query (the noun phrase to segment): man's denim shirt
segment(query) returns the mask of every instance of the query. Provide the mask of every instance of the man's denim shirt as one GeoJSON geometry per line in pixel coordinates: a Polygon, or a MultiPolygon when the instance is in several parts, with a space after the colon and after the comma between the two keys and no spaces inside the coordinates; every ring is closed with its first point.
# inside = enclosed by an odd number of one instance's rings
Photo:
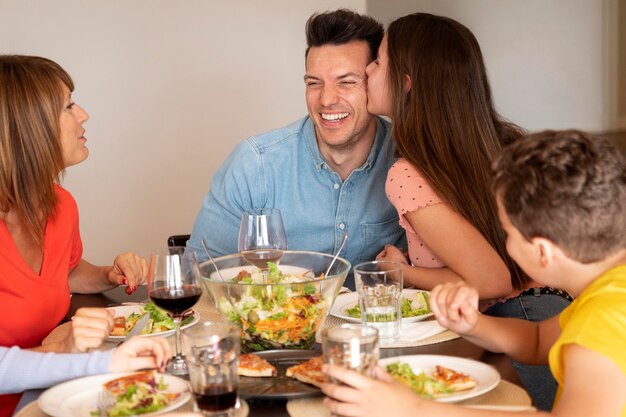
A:
{"type": "Polygon", "coordinates": [[[390,123],[378,117],[375,141],[366,162],[352,172],[345,181],[326,164],[319,151],[313,123],[308,116],[289,126],[247,139],[238,145],[213,177],[210,191],[206,195],[194,225],[188,248],[194,249],[200,258],[205,257],[201,242],[203,237],[214,256],[236,253],[239,227],[242,212],[253,209],[276,208],[282,212],[289,249],[335,253],[345,229],[349,236],[341,255],[354,266],[361,262],[373,260],[386,243],[405,247],[404,230],[399,226],[397,213],[385,194],[385,183],[388,170],[395,161],[393,144],[390,135],[390,123]]]}

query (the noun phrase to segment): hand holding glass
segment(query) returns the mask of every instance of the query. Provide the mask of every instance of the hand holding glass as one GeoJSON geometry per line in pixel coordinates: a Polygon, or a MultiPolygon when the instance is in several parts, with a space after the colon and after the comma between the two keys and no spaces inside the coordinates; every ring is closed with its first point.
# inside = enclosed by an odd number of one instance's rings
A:
{"type": "Polygon", "coordinates": [[[378,331],[375,327],[357,324],[344,324],[339,326],[326,328],[322,331],[322,346],[324,359],[325,363],[342,367],[353,370],[366,376],[373,377],[373,373],[379,357],[378,331]]]}
{"type": "Polygon", "coordinates": [[[148,293],[151,300],[159,307],[169,312],[173,318],[175,329],[175,355],[170,361],[167,368],[167,372],[173,375],[186,375],[188,372],[184,357],[181,352],[180,333],[180,324],[184,313],[192,307],[199,299],[202,291],[193,272],[193,266],[195,259],[193,252],[184,255],[185,247],[173,247],[166,251],[151,254],[148,277],[148,293]]]}
{"type": "Polygon", "coordinates": [[[262,209],[251,212],[244,212],[242,216],[240,227],[238,243],[238,249],[247,261],[263,270],[267,270],[267,262],[278,262],[282,256],[283,251],[287,249],[287,241],[281,213],[276,209],[262,209]]]}

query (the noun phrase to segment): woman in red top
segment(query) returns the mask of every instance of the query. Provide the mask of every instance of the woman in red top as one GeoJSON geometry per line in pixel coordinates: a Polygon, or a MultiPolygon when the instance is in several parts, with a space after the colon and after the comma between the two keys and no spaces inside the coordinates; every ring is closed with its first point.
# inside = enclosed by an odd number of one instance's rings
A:
{"type": "MultiPolygon", "coordinates": [[[[89,115],[70,99],[74,86],[71,78],[59,65],[45,58],[26,56],[5,55],[0,57],[0,317],[0,345],[59,351],[83,351],[101,344],[111,319],[105,309],[86,309],[74,319],[66,342],[42,347],[41,342],[65,317],[69,309],[70,293],[97,293],[122,285],[128,285],[127,292],[131,292],[146,279],[146,261],[130,252],[116,257],[112,266],[94,266],[83,259],[77,207],[72,195],[58,184],[65,168],[82,162],[88,155],[83,125],[89,115]]],[[[9,415],[20,397],[0,396],[0,416],[9,415]]]]}

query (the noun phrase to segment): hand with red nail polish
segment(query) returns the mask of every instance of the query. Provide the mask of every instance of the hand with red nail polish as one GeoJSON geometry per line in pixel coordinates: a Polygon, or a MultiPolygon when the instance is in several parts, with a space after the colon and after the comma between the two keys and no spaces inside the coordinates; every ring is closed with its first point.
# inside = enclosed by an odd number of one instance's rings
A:
{"type": "Polygon", "coordinates": [[[131,252],[128,252],[116,257],[114,262],[108,274],[109,281],[117,285],[125,285],[129,286],[124,290],[129,295],[136,291],[137,285],[146,282],[148,269],[146,260],[143,258],[131,252]]]}

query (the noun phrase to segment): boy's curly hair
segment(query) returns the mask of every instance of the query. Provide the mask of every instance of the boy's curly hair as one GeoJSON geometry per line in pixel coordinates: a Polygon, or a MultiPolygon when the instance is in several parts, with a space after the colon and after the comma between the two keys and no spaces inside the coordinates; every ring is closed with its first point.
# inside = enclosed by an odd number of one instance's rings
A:
{"type": "Polygon", "coordinates": [[[494,177],[492,186],[509,219],[525,238],[544,237],[555,243],[571,258],[585,264],[599,261],[626,247],[626,167],[624,156],[610,142],[576,130],[561,131],[544,131],[523,138],[505,148],[492,164],[494,177]]]}

